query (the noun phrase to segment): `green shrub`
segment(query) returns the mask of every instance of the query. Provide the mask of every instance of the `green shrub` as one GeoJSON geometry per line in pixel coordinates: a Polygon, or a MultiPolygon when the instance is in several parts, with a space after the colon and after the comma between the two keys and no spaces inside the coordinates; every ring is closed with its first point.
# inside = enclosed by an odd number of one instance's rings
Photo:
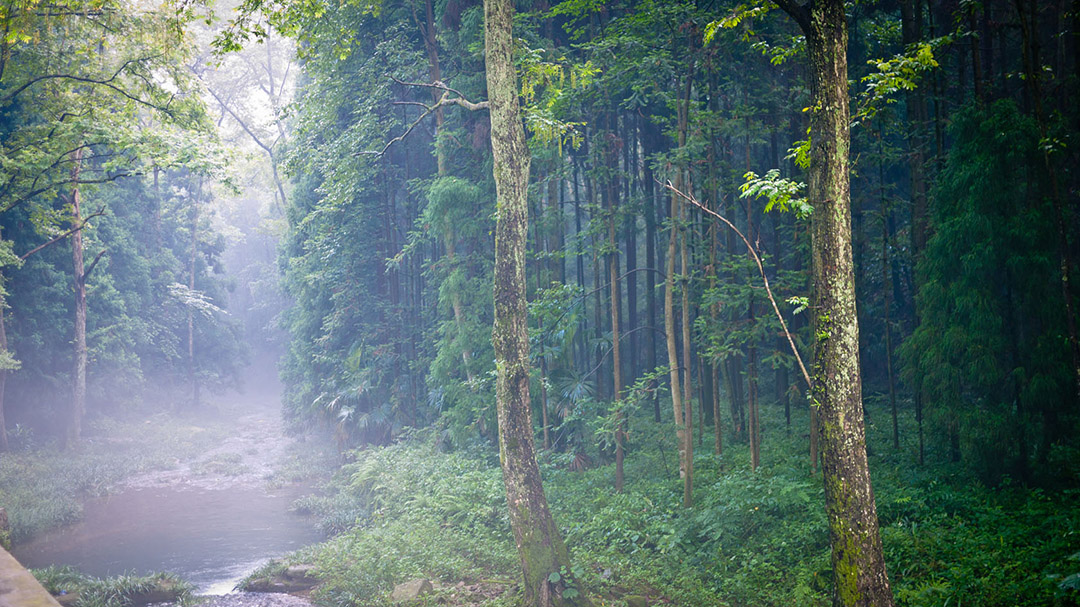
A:
{"type": "Polygon", "coordinates": [[[160,573],[143,576],[128,574],[100,579],[85,575],[68,566],[54,566],[31,571],[45,589],[56,596],[62,593],[79,596],[72,607],[129,607],[136,602],[145,602],[145,598],[153,593],[159,595],[154,598],[159,601],[163,598],[177,602],[182,605],[187,604],[192,598],[193,587],[172,574],[160,573]]]}

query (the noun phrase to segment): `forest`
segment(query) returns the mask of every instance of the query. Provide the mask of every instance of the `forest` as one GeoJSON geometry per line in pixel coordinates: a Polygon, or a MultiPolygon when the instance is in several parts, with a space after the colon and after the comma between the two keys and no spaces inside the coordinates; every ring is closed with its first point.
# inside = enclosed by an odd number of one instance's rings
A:
{"type": "Polygon", "coordinates": [[[0,8],[0,501],[14,546],[80,518],[80,501],[174,456],[113,456],[106,445],[131,426],[164,445],[259,373],[281,379],[272,407],[300,452],[329,441],[313,491],[290,506],[316,519],[325,540],[279,558],[251,575],[247,588],[302,563],[319,582],[305,599],[326,606],[389,605],[395,585],[422,577],[437,583],[417,604],[550,605],[1080,605],[1080,356],[1077,263],[1080,258],[1080,2],[1063,0],[277,0],[132,2],[125,0],[13,0],[0,8]],[[53,497],[25,497],[45,462],[74,468],[61,513],[53,497]]]}

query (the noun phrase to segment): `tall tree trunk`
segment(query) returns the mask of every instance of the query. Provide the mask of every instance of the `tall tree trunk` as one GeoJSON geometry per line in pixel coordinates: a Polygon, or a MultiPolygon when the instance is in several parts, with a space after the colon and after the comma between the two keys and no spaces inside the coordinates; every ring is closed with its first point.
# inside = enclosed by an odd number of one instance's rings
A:
{"type": "MultiPolygon", "coordinates": [[[[196,408],[199,403],[199,389],[196,376],[194,342],[194,310],[189,306],[187,314],[187,355],[187,369],[188,381],[191,392],[191,405],[196,408]]],[[[194,293],[196,272],[199,207],[199,197],[202,193],[202,184],[200,180],[199,188],[192,200],[192,213],[189,270],[189,289],[194,293]]]]}
{"type": "MultiPolygon", "coordinates": [[[[608,263],[610,287],[610,297],[612,332],[613,388],[613,399],[618,402],[622,397],[622,382],[619,313],[619,286],[617,262],[618,251],[616,237],[616,228],[614,200],[613,192],[608,198],[608,214],[609,244],[610,250],[608,263]]],[[[624,450],[623,439],[626,420],[620,405],[618,410],[614,440],[615,444],[615,460],[616,468],[615,491],[622,493],[624,482],[624,450]]]]}
{"type": "MultiPolygon", "coordinates": [[[[885,182],[883,154],[879,154],[879,174],[880,208],[882,227],[881,256],[881,265],[884,299],[885,360],[887,372],[892,423],[894,450],[899,450],[899,434],[895,379],[893,367],[891,321],[891,290],[888,279],[890,263],[889,254],[889,213],[885,193],[885,182]]],[[[879,151],[882,151],[882,141],[879,131],[878,136],[879,151]]]]}
{"type": "MultiPolygon", "coordinates": [[[[432,83],[441,82],[442,78],[432,0],[425,0],[423,20],[414,12],[414,19],[421,30],[429,63],[429,75],[432,83]]],[[[472,385],[475,379],[471,362],[471,350],[465,342],[465,323],[460,289],[455,288],[451,295],[451,304],[458,336],[462,343],[462,362],[467,381],[472,385]]],[[[439,106],[434,111],[436,125],[435,144],[437,174],[440,178],[448,174],[447,156],[444,143],[439,139],[444,130],[445,119],[443,107],[439,106]]],[[[445,227],[443,236],[446,249],[447,264],[451,272],[455,270],[455,249],[456,239],[453,226],[447,223],[445,227]]],[[[431,88],[432,101],[437,104],[443,92],[439,89],[431,88]]]]}
{"type": "Polygon", "coordinates": [[[808,198],[813,205],[813,269],[817,342],[812,405],[820,409],[822,459],[827,517],[829,522],[835,590],[834,605],[888,607],[894,604],[886,572],[866,454],[864,418],[862,411],[857,322],[852,261],[850,202],[850,129],[847,57],[847,29],[843,0],[815,0],[808,9],[792,0],[779,0],[778,4],[798,21],[807,38],[811,78],[811,164],[809,172],[808,198]]]}
{"type": "MultiPolygon", "coordinates": [[[[683,276],[681,294],[681,320],[682,338],[683,395],[685,434],[686,468],[686,474],[684,478],[684,505],[688,507],[692,506],[693,470],[693,430],[692,375],[689,295],[691,269],[689,265],[687,251],[687,240],[690,230],[684,227],[681,231],[680,248],[681,270],[683,276]]],[[[681,223],[685,220],[680,215],[676,215],[681,223]]],[[[679,205],[681,210],[684,205],[679,205]]]]}
{"type": "Polygon", "coordinates": [[[638,277],[637,238],[636,208],[632,204],[637,162],[636,153],[638,148],[636,134],[631,117],[627,114],[622,121],[624,161],[623,198],[628,210],[622,224],[625,242],[626,299],[628,316],[625,328],[628,334],[630,350],[628,364],[628,376],[633,380],[637,378],[641,371],[640,358],[639,315],[638,311],[637,282],[638,277]]]}
{"type": "MultiPolygon", "coordinates": [[[[67,446],[72,447],[82,439],[82,420],[86,410],[86,277],[83,264],[83,245],[82,230],[76,230],[71,236],[71,257],[75,286],[75,358],[71,376],[71,418],[68,423],[67,446]]],[[[82,168],[83,149],[79,148],[72,154],[71,177],[72,188],[71,193],[71,227],[78,227],[82,222],[82,202],[79,190],[79,172],[82,168]]]]}
{"type": "MultiPolygon", "coordinates": [[[[688,441],[684,419],[684,411],[679,371],[679,354],[676,341],[676,328],[674,306],[675,272],[675,262],[677,250],[679,205],[675,194],[671,196],[671,222],[665,272],[664,319],[669,371],[670,388],[679,457],[679,468],[680,478],[684,479],[684,488],[688,474],[686,445],[688,441]]],[[[690,494],[684,489],[684,507],[690,507],[690,494]]],[[[681,171],[676,173],[676,188],[682,188],[681,171]]]]}
{"type": "Polygon", "coordinates": [[[535,455],[529,393],[529,346],[527,324],[525,257],[528,216],[527,192],[530,158],[520,114],[515,70],[512,61],[512,33],[513,5],[510,0],[485,0],[485,57],[491,121],[491,137],[497,198],[494,280],[494,312],[493,343],[496,360],[496,399],[499,427],[500,458],[512,529],[522,565],[525,604],[538,607],[590,604],[583,591],[575,597],[566,596],[568,588],[580,583],[572,579],[568,550],[553,519],[545,496],[535,455]]]}
{"type": "MultiPolygon", "coordinates": [[[[582,221],[581,200],[579,182],[579,170],[578,161],[573,159],[573,185],[575,232],[575,258],[577,285],[582,292],[586,291],[584,267],[584,237],[582,221]]],[[[580,316],[580,327],[575,336],[579,349],[579,355],[574,358],[586,367],[589,365],[589,355],[587,347],[588,321],[586,310],[587,302],[582,303],[583,312],[580,316]]]]}
{"type": "MultiPolygon", "coordinates": [[[[747,404],[748,420],[748,435],[752,470],[756,470],[760,463],[760,443],[757,384],[758,379],[757,366],[757,352],[753,341],[751,341],[748,348],[747,404]]],[[[749,308],[748,320],[751,326],[756,322],[753,313],[753,304],[752,299],[749,308]]]]}
{"type": "MultiPolygon", "coordinates": [[[[926,125],[926,108],[925,95],[920,88],[906,93],[906,101],[908,118],[913,134],[909,141],[910,148],[908,158],[912,204],[912,219],[910,235],[911,257],[911,269],[916,265],[926,244],[928,228],[925,170],[925,141],[923,136],[926,125]]],[[[902,40],[905,46],[921,41],[922,0],[901,0],[901,26],[902,40]]],[[[922,389],[916,386],[913,395],[916,405],[920,439],[919,450],[919,463],[923,463],[922,426],[922,389]]],[[[918,326],[920,321],[914,301],[915,290],[913,287],[908,307],[912,333],[918,326]]],[[[891,362],[891,347],[887,346],[890,376],[890,389],[894,390],[891,362]]],[[[895,439],[894,444],[898,446],[898,423],[894,412],[895,439]]],[[[887,327],[887,341],[892,341],[887,327]]],[[[976,79],[977,89],[981,86],[976,79]]]]}
{"type": "MultiPolygon", "coordinates": [[[[754,310],[755,300],[752,288],[753,274],[748,275],[751,290],[747,306],[747,319],[750,330],[747,346],[747,361],[748,365],[747,384],[747,396],[748,432],[751,461],[751,469],[755,471],[760,464],[759,408],[757,387],[758,379],[756,342],[753,333],[753,328],[756,322],[754,310]]],[[[752,242],[756,242],[755,227],[753,219],[752,204],[746,204],[747,236],[752,242]]],[[[754,253],[748,248],[747,257],[753,263],[754,253]]],[[[749,134],[747,134],[747,153],[749,156],[749,134]]],[[[748,157],[747,171],[750,168],[748,157]]]]}
{"type": "MultiPolygon", "coordinates": [[[[911,240],[912,254],[912,265],[916,264],[926,244],[928,226],[927,219],[927,192],[925,174],[925,149],[926,141],[924,135],[927,125],[926,97],[923,87],[916,87],[905,94],[906,108],[910,132],[908,160],[912,206],[911,240]]],[[[905,47],[922,41],[922,0],[901,0],[901,25],[902,41],[905,47]]]]}
{"type": "Polygon", "coordinates": [[[745,431],[746,426],[743,383],[743,374],[741,362],[742,354],[737,351],[727,359],[726,363],[730,402],[730,413],[732,420],[732,431],[735,439],[740,440],[745,431]]]}
{"type": "MultiPolygon", "coordinates": [[[[9,448],[8,436],[6,431],[5,408],[5,391],[8,372],[8,368],[0,368],[0,452],[7,452],[9,448]]],[[[0,353],[8,353],[8,342],[6,332],[5,314],[6,302],[6,295],[3,290],[4,286],[3,284],[4,280],[2,275],[0,275],[0,353]]]]}
{"type": "MultiPolygon", "coordinates": [[[[656,221],[657,212],[656,195],[653,172],[648,162],[643,162],[643,180],[645,196],[644,214],[646,230],[646,262],[650,271],[646,273],[645,280],[646,302],[649,328],[647,332],[649,345],[646,351],[648,372],[654,372],[657,366],[656,330],[656,281],[653,269],[658,268],[656,221]]],[[[651,130],[647,129],[643,118],[639,118],[641,125],[643,155],[647,158],[650,150],[649,146],[654,139],[650,134],[651,130]]],[[[658,391],[652,390],[652,398],[654,422],[661,423],[661,411],[658,391]]]]}

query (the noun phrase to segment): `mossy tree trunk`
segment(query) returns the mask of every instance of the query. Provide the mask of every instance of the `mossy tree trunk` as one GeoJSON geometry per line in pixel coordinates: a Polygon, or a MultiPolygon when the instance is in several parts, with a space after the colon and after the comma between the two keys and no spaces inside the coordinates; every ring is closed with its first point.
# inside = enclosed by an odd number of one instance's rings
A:
{"type": "Polygon", "coordinates": [[[494,281],[494,318],[493,341],[497,367],[496,394],[499,428],[500,459],[513,533],[522,564],[526,605],[539,607],[573,605],[587,605],[588,601],[571,572],[568,551],[551,515],[544,493],[535,454],[530,406],[525,267],[525,249],[528,224],[527,188],[530,160],[519,108],[516,78],[511,56],[513,4],[509,0],[485,0],[485,59],[491,121],[491,136],[497,197],[494,281]]]}
{"type": "Polygon", "coordinates": [[[886,573],[866,453],[865,430],[862,407],[851,234],[849,145],[850,127],[847,64],[847,30],[843,0],[815,0],[807,8],[790,0],[779,0],[780,6],[799,22],[807,37],[811,76],[811,162],[807,195],[813,206],[813,270],[817,342],[812,405],[819,408],[822,460],[827,514],[830,529],[836,605],[888,607],[894,604],[886,573]]]}

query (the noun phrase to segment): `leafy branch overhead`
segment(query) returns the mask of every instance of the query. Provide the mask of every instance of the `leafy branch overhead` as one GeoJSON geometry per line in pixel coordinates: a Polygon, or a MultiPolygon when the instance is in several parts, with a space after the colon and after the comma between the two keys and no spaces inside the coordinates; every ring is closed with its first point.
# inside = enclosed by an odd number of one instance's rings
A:
{"type": "Polygon", "coordinates": [[[745,183],[740,186],[740,198],[752,198],[761,197],[767,200],[764,211],[769,212],[775,209],[781,212],[792,212],[800,219],[808,219],[814,210],[805,197],[799,195],[806,189],[806,184],[779,177],[779,169],[770,169],[764,176],[760,177],[752,171],[744,174],[745,183]]]}
{"type": "Polygon", "coordinates": [[[214,304],[212,300],[205,292],[189,288],[188,286],[183,284],[174,282],[168,285],[168,292],[170,296],[182,306],[199,313],[206,318],[211,318],[216,314],[228,314],[225,310],[214,304]]]}

